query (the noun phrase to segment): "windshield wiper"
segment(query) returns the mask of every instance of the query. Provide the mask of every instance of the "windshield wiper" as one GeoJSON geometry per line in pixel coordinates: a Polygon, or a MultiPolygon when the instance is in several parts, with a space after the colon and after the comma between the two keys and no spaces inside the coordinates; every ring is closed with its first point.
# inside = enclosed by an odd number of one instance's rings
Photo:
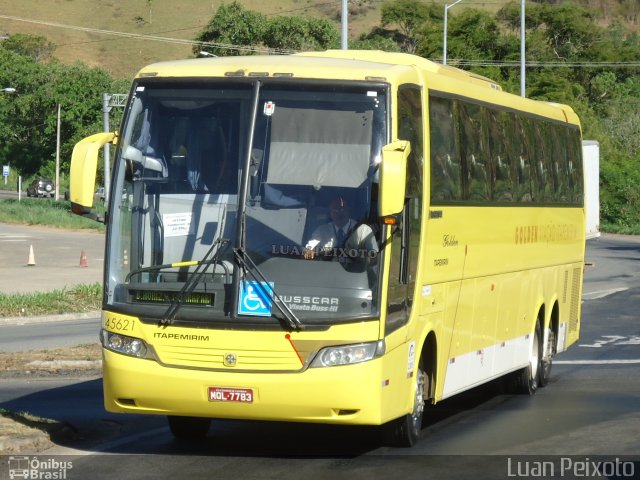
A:
{"type": "Polygon", "coordinates": [[[256,286],[261,289],[262,295],[270,298],[272,302],[281,313],[291,329],[298,331],[303,330],[304,326],[295,314],[277,293],[273,286],[268,290],[266,286],[269,282],[245,250],[241,248],[234,248],[233,252],[236,259],[251,276],[256,282],[256,286]]]}
{"type": "Polygon", "coordinates": [[[219,253],[222,249],[222,245],[230,241],[227,239],[218,238],[212,245],[210,249],[206,252],[202,259],[198,261],[183,262],[173,265],[184,266],[196,265],[196,269],[183,286],[164,314],[160,324],[165,326],[171,324],[179,310],[183,304],[185,298],[191,294],[200,281],[206,271],[207,267],[212,264],[217,264],[219,253]]]}
{"type": "MultiPolygon", "coordinates": [[[[180,268],[194,266],[201,264],[211,265],[218,260],[212,259],[207,261],[201,260],[193,260],[178,262],[167,264],[154,265],[134,270],[127,274],[124,283],[130,283],[131,278],[142,273],[149,272],[159,271],[172,268],[180,268]]],[[[224,263],[220,263],[225,270],[224,274],[228,279],[232,273],[224,263]]],[[[228,240],[222,240],[226,242],[228,240]]],[[[226,282],[230,284],[230,281],[226,282]]]]}

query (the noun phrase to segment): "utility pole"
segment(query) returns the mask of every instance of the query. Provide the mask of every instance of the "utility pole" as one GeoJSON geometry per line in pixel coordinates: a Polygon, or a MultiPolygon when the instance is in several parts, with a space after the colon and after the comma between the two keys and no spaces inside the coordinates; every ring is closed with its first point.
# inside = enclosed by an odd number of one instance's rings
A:
{"type": "MultiPolygon", "coordinates": [[[[104,132],[110,132],[109,114],[113,106],[114,107],[125,107],[127,96],[126,94],[115,94],[103,93],[103,116],[104,132]]],[[[110,152],[109,145],[108,143],[103,146],[104,174],[104,187],[105,203],[108,202],[110,186],[110,152]]]]}
{"type": "Polygon", "coordinates": [[[59,102],[57,110],[57,123],[56,146],[56,161],[55,184],[55,201],[59,201],[59,187],[60,173],[59,175],[60,167],[60,141],[61,119],[61,105],[59,102]]]}
{"type": "Polygon", "coordinates": [[[348,50],[348,0],[342,0],[341,21],[341,50],[348,50]]]}
{"type": "Polygon", "coordinates": [[[448,10],[463,0],[458,0],[451,4],[445,4],[444,11],[444,19],[443,42],[443,65],[447,65],[447,43],[448,21],[448,10]]]}
{"type": "Polygon", "coordinates": [[[520,93],[522,97],[526,97],[526,82],[525,78],[526,73],[525,58],[525,0],[521,0],[521,58],[521,66],[520,70],[521,78],[521,91],[520,93]]]}

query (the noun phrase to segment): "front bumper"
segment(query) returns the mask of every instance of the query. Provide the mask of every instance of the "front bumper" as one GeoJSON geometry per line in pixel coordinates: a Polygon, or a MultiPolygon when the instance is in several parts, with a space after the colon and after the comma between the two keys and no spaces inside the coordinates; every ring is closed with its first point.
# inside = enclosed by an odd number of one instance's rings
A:
{"type": "Polygon", "coordinates": [[[389,415],[394,416],[393,410],[382,406],[389,403],[389,396],[396,396],[398,392],[392,393],[388,382],[383,381],[383,357],[359,364],[325,368],[311,368],[297,373],[227,372],[213,371],[163,366],[152,360],[140,359],[126,356],[103,349],[104,373],[104,392],[105,408],[110,412],[193,416],[200,417],[347,424],[361,424],[376,425],[388,420],[389,415]],[[253,389],[253,403],[223,402],[208,401],[208,387],[217,387],[253,389]]]}

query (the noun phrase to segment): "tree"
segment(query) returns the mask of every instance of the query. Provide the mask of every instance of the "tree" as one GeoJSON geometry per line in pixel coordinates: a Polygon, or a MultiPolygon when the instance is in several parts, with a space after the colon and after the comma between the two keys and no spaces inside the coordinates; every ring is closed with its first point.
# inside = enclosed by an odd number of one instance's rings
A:
{"type": "Polygon", "coordinates": [[[5,49],[0,45],[0,83],[16,88],[16,94],[0,96],[0,141],[0,161],[13,166],[23,177],[42,172],[52,171],[55,160],[57,124],[57,105],[61,104],[61,171],[68,169],[73,147],[81,138],[102,129],[102,93],[126,91],[121,82],[115,82],[104,70],[88,67],[82,64],[66,65],[54,62],[49,64],[37,63],[32,57],[26,57],[5,49]]]}
{"type": "Polygon", "coordinates": [[[397,26],[398,39],[398,43],[402,44],[404,51],[408,53],[415,53],[420,39],[420,32],[426,23],[438,23],[442,26],[443,18],[443,9],[433,4],[426,4],[416,0],[398,0],[383,3],[381,14],[381,23],[383,27],[397,26]]]}
{"type": "Polygon", "coordinates": [[[370,33],[361,35],[357,40],[351,41],[349,47],[355,50],[380,50],[390,52],[401,52],[401,47],[394,39],[390,38],[388,33],[381,29],[373,29],[370,33]]]}
{"type": "Polygon", "coordinates": [[[277,16],[269,20],[262,14],[246,9],[235,1],[233,3],[219,7],[214,16],[202,32],[195,39],[204,43],[193,48],[195,53],[204,50],[219,56],[230,55],[249,55],[261,50],[273,50],[277,52],[290,52],[304,50],[322,50],[339,46],[339,33],[334,23],[326,19],[311,18],[291,16],[277,16]],[[205,45],[210,42],[216,45],[205,45]]]}
{"type": "Polygon", "coordinates": [[[193,50],[196,54],[203,49],[218,56],[239,55],[252,55],[256,49],[250,47],[261,47],[266,25],[266,17],[259,13],[246,9],[236,1],[229,4],[224,4],[220,6],[206,27],[196,36],[195,40],[203,43],[204,45],[196,45],[193,50]],[[205,45],[209,42],[216,45],[205,45]]]}
{"type": "Polygon", "coordinates": [[[50,60],[55,49],[55,45],[42,36],[25,34],[14,34],[3,40],[2,45],[6,50],[11,51],[20,55],[32,58],[35,62],[42,62],[50,60]]]}
{"type": "Polygon", "coordinates": [[[488,12],[473,8],[466,8],[460,13],[450,18],[449,22],[448,33],[452,38],[448,41],[448,48],[450,48],[452,58],[494,60],[497,52],[498,26],[496,21],[488,12]]]}
{"type": "Polygon", "coordinates": [[[334,24],[328,20],[322,19],[282,16],[278,16],[272,20],[268,21],[263,33],[263,43],[270,48],[285,51],[294,51],[323,50],[329,48],[335,48],[339,46],[340,40],[339,34],[334,24]]]}
{"type": "MultiPolygon", "coordinates": [[[[565,60],[569,61],[579,58],[589,58],[589,53],[603,33],[603,29],[594,23],[594,14],[590,11],[569,3],[564,3],[559,5],[535,4],[529,5],[525,11],[526,19],[527,36],[539,31],[539,37],[545,48],[540,48],[541,44],[537,42],[527,41],[528,46],[535,46],[538,53],[544,52],[543,56],[535,57],[529,54],[530,59],[542,61],[549,60],[565,60]]],[[[498,11],[496,18],[512,31],[519,32],[520,28],[520,7],[519,3],[512,2],[507,4],[498,11]]]]}

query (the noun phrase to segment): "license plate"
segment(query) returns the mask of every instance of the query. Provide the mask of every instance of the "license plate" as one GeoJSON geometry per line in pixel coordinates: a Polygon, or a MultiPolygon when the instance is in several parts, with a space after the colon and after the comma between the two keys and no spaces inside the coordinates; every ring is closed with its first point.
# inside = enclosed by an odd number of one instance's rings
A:
{"type": "Polygon", "coordinates": [[[253,390],[248,388],[238,388],[216,387],[208,387],[208,400],[214,402],[228,402],[253,403],[253,390]]]}

